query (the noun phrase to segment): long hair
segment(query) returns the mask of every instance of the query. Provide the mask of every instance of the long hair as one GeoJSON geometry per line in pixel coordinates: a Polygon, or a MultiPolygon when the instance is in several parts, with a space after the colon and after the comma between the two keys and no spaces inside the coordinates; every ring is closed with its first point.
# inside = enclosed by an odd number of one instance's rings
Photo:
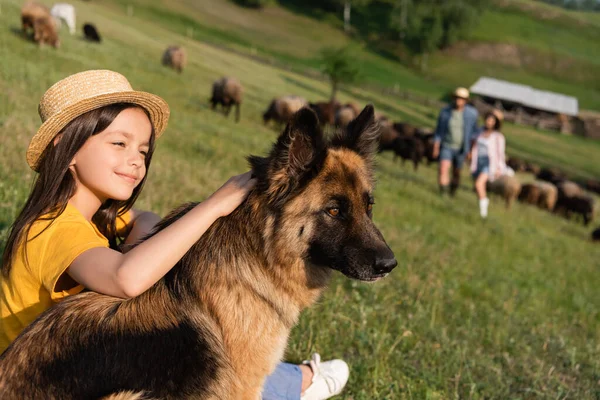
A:
{"type": "MultiPolygon", "coordinates": [[[[27,241],[32,224],[37,220],[46,220],[50,221],[46,229],[65,209],[70,198],[75,194],[76,182],[69,168],[70,163],[78,151],[90,137],[99,133],[106,129],[123,110],[130,108],[140,108],[148,114],[146,110],[134,104],[126,103],[117,103],[87,112],[76,118],[61,130],[58,135],[62,135],[58,143],[54,144],[54,140],[50,142],[40,157],[38,174],[34,182],[32,190],[23,208],[11,227],[6,246],[2,259],[1,271],[4,276],[8,276],[19,246],[27,241]]],[[[124,239],[117,234],[116,223],[116,218],[128,211],[135,202],[146,180],[154,148],[155,133],[153,126],[149,146],[149,150],[145,158],[146,174],[140,183],[134,189],[132,195],[128,200],[120,201],[110,199],[104,202],[94,215],[92,221],[100,232],[108,239],[110,248],[116,249],[119,242],[124,239]]],[[[27,263],[27,245],[22,248],[27,263]]]]}

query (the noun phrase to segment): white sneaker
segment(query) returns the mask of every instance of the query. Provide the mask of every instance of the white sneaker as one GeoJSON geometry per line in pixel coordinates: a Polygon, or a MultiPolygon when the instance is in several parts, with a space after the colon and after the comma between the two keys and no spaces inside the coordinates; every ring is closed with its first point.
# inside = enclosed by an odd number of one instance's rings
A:
{"type": "Polygon", "coordinates": [[[489,198],[479,199],[480,214],[482,218],[486,218],[488,214],[489,198]]]}
{"type": "Polygon", "coordinates": [[[324,362],[321,362],[321,358],[318,353],[314,353],[311,359],[302,363],[310,366],[314,374],[311,385],[308,388],[301,396],[301,400],[324,400],[341,393],[348,380],[349,374],[349,369],[347,364],[342,360],[336,359],[324,362]]]}

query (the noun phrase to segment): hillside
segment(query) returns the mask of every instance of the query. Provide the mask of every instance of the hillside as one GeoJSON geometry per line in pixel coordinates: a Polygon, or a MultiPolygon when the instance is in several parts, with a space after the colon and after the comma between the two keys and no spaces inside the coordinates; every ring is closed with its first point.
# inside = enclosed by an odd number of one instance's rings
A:
{"type": "MultiPolygon", "coordinates": [[[[492,198],[489,220],[481,221],[467,171],[463,171],[463,183],[454,200],[438,197],[435,166],[423,166],[416,172],[385,154],[378,156],[375,220],[400,263],[389,277],[373,285],[350,280],[338,274],[320,302],[303,314],[290,339],[286,359],[297,363],[316,350],[325,358],[343,358],[351,365],[351,377],[342,399],[566,399],[598,399],[600,370],[600,246],[589,241],[590,228],[520,203],[507,211],[498,197],[492,198]]],[[[51,84],[70,74],[88,69],[107,68],[126,74],[135,89],[150,91],[165,98],[173,111],[169,126],[158,142],[147,183],[136,207],[164,214],[183,202],[205,199],[230,176],[247,170],[246,155],[266,153],[280,129],[263,125],[261,115],[273,97],[293,93],[316,101],[329,95],[328,83],[248,57],[253,52],[293,66],[297,71],[317,66],[315,55],[323,44],[344,44],[349,40],[329,25],[275,6],[264,11],[247,10],[219,0],[76,1],[79,33],[84,22],[95,22],[105,40],[99,46],[63,32],[61,49],[41,48],[22,39],[19,29],[20,0],[4,0],[0,12],[0,222],[0,250],[4,247],[9,227],[25,201],[34,175],[25,162],[25,149],[40,123],[37,113],[38,99],[51,84]],[[208,102],[212,81],[224,75],[236,76],[246,88],[240,124],[210,110],[208,102]],[[161,54],[169,44],[181,44],[188,50],[189,64],[181,75],[160,65],[161,54]],[[127,4],[133,4],[133,16],[127,14],[127,4]]],[[[576,177],[600,177],[600,143],[507,124],[505,128],[509,153],[563,168],[576,177]]],[[[360,59],[375,83],[401,82],[401,87],[432,97],[439,97],[456,83],[424,79],[412,70],[362,48],[360,59]]],[[[361,88],[341,92],[341,101],[373,102],[376,108],[394,120],[410,121],[432,128],[438,109],[361,88]]]]}

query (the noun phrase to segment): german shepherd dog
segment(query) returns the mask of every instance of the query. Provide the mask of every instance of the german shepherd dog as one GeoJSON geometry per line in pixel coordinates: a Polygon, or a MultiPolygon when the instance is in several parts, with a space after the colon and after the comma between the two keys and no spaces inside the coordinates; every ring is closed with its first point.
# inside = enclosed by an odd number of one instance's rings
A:
{"type": "MultiPolygon", "coordinates": [[[[92,292],[71,296],[45,312],[23,332],[0,357],[0,399],[83,399],[141,397],[168,399],[259,399],[264,381],[283,357],[289,333],[303,309],[314,303],[327,285],[333,270],[362,281],[375,281],[387,275],[398,263],[372,219],[373,193],[373,159],[377,150],[378,134],[372,106],[367,106],[346,130],[325,142],[315,112],[306,108],[299,111],[285,128],[267,157],[250,156],[249,160],[258,182],[244,203],[227,217],[217,220],[167,275],[142,295],[129,299],[116,298],[92,292]]],[[[191,203],[171,213],[156,229],[163,229],[194,207],[191,203]]]]}

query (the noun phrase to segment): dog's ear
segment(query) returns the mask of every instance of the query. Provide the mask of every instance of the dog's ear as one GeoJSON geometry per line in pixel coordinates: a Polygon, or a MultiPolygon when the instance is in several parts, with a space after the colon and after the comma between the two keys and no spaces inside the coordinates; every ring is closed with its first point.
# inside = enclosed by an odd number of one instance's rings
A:
{"type": "Polygon", "coordinates": [[[374,110],[373,106],[369,104],[363,110],[348,126],[346,131],[334,138],[333,144],[343,146],[352,149],[365,158],[369,160],[373,159],[377,150],[379,142],[379,125],[374,118],[374,110]]]}
{"type": "Polygon", "coordinates": [[[266,178],[268,182],[267,192],[271,202],[278,202],[282,200],[301,184],[304,178],[313,171],[324,158],[325,146],[321,129],[315,112],[307,108],[303,108],[297,112],[279,137],[269,156],[269,165],[266,178]]]}

